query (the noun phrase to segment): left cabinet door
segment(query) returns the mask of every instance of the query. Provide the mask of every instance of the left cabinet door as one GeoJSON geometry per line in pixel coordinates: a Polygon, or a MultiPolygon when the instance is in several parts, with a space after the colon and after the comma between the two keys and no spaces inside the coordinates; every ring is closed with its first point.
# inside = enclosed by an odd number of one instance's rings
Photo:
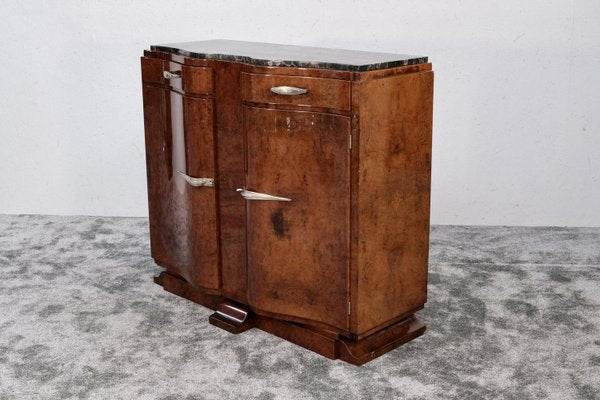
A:
{"type": "Polygon", "coordinates": [[[182,277],[193,286],[208,289],[219,290],[220,280],[217,213],[216,206],[214,132],[213,99],[186,96],[162,86],[143,84],[143,91],[150,230],[152,258],[172,274],[182,277]],[[207,178],[211,180],[200,180],[193,178],[207,178]]]}

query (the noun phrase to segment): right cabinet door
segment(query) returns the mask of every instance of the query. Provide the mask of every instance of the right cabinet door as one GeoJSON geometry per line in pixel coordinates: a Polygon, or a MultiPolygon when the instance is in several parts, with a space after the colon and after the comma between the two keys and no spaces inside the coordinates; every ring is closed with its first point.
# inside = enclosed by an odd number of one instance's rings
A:
{"type": "Polygon", "coordinates": [[[350,118],[333,114],[260,108],[246,106],[244,110],[246,134],[247,190],[291,199],[288,201],[255,199],[250,192],[244,192],[247,202],[248,290],[249,303],[254,309],[300,321],[313,321],[343,330],[348,328],[350,173],[350,118]]]}

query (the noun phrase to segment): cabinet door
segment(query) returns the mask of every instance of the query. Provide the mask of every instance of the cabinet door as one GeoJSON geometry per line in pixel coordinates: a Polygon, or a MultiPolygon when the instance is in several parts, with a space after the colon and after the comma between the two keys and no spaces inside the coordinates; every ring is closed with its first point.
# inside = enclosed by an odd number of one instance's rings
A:
{"type": "Polygon", "coordinates": [[[337,115],[299,111],[290,111],[245,107],[245,117],[247,156],[247,190],[288,198],[292,201],[266,201],[247,199],[248,280],[249,302],[255,309],[289,317],[293,320],[320,322],[345,331],[348,325],[349,221],[350,190],[349,185],[349,145],[350,123],[349,118],[337,115]]]}
{"type": "Polygon", "coordinates": [[[185,279],[194,286],[218,290],[220,282],[218,256],[216,200],[215,188],[210,186],[195,186],[202,182],[186,180],[186,175],[193,178],[214,178],[215,172],[212,100],[188,97],[161,87],[145,85],[143,90],[144,107],[151,246],[152,255],[157,263],[185,279]]]}

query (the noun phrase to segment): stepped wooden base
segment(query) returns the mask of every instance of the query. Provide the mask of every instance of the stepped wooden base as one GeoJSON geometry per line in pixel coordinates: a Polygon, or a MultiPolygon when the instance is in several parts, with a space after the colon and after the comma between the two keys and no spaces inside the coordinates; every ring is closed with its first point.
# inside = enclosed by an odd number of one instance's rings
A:
{"type": "Polygon", "coordinates": [[[199,290],[189,285],[186,281],[167,272],[163,272],[154,279],[156,283],[162,285],[165,290],[215,310],[209,318],[210,323],[234,334],[240,333],[255,327],[322,355],[331,359],[339,359],[355,365],[361,365],[392,350],[405,343],[423,334],[426,328],[414,315],[408,317],[360,340],[354,340],[343,337],[333,332],[320,329],[306,325],[277,319],[253,313],[247,306],[235,303],[223,297],[203,293],[199,290]]]}

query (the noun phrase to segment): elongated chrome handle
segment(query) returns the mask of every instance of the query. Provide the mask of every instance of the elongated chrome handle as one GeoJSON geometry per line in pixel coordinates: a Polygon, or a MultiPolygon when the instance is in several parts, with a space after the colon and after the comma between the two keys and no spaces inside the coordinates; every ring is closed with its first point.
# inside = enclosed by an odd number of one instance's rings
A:
{"type": "Polygon", "coordinates": [[[240,192],[241,196],[248,200],[253,200],[274,201],[291,201],[290,198],[275,196],[267,194],[250,191],[243,188],[238,188],[237,191],[240,192]]]}
{"type": "Polygon", "coordinates": [[[307,89],[289,86],[276,86],[278,87],[273,87],[271,88],[271,92],[281,95],[289,95],[287,96],[296,95],[300,95],[305,94],[309,91],[307,89]]]}
{"type": "Polygon", "coordinates": [[[167,79],[172,79],[181,78],[181,75],[178,73],[176,73],[168,71],[164,71],[163,74],[164,78],[167,79]]]}
{"type": "Polygon", "coordinates": [[[208,187],[214,187],[214,179],[212,178],[200,178],[192,177],[180,171],[176,171],[182,175],[185,180],[192,186],[197,187],[207,186],[208,187]]]}

